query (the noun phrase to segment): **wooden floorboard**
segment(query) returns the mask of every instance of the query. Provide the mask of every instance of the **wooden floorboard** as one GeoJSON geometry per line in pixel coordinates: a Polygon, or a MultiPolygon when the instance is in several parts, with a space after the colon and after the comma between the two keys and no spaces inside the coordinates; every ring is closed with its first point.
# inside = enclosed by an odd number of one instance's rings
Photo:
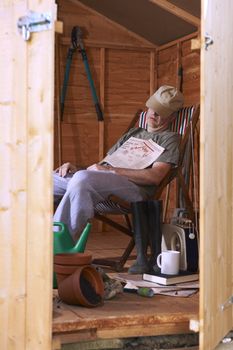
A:
{"type": "MultiPolygon", "coordinates": [[[[115,232],[91,232],[89,239],[87,243],[86,250],[92,253],[93,258],[106,257],[108,256],[113,257],[120,256],[130,239],[129,237],[121,233],[115,232]]],[[[135,254],[135,249],[132,254],[136,255],[135,254]]]]}
{"type": "MultiPolygon", "coordinates": [[[[117,295],[114,299],[106,301],[102,305],[95,308],[87,308],[79,306],[71,306],[61,302],[57,302],[57,298],[54,299],[53,322],[53,337],[58,338],[63,343],[77,342],[87,340],[118,338],[157,335],[189,333],[189,321],[192,319],[198,320],[199,297],[198,293],[187,298],[156,295],[151,298],[142,297],[136,294],[128,293],[123,293],[117,295]]],[[[127,243],[128,238],[126,236],[111,232],[106,233],[91,233],[87,244],[86,251],[92,253],[93,257],[117,256],[121,250],[127,243]]],[[[133,261],[128,261],[126,266],[129,266],[133,261]]],[[[107,273],[111,271],[106,270],[107,273]]]]}

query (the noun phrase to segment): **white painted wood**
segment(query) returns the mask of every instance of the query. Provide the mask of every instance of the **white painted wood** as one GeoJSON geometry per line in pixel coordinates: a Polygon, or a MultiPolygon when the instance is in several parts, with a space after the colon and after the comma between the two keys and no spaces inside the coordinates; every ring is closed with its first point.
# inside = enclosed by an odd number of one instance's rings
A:
{"type": "Polygon", "coordinates": [[[0,224],[1,230],[0,263],[0,350],[22,349],[33,350],[45,350],[51,348],[52,288],[52,186],[51,176],[53,164],[53,115],[54,65],[54,29],[32,34],[31,41],[25,42],[17,31],[17,21],[19,17],[26,15],[29,9],[38,12],[52,12],[55,17],[55,9],[54,0],[40,0],[21,1],[0,1],[0,48],[1,52],[0,69],[1,80],[0,89],[0,116],[1,120],[0,135],[0,167],[1,171],[0,202],[0,224]]]}
{"type": "Polygon", "coordinates": [[[232,168],[233,160],[232,145],[233,133],[232,123],[233,117],[233,71],[232,67],[233,57],[233,45],[232,24],[233,2],[229,0],[213,0],[209,1],[202,0],[202,43],[206,32],[213,38],[213,44],[206,50],[202,46],[201,65],[202,72],[201,83],[201,146],[200,217],[201,257],[200,261],[201,271],[200,277],[201,281],[200,306],[200,350],[212,350],[232,327],[232,314],[233,306],[229,305],[222,311],[221,306],[233,295],[232,276],[233,215],[232,211],[233,201],[233,173],[232,168]]]}

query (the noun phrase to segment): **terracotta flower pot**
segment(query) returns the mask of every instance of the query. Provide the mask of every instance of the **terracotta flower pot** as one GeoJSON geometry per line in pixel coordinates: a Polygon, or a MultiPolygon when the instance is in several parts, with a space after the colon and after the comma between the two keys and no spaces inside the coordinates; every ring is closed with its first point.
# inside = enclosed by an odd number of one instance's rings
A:
{"type": "Polygon", "coordinates": [[[54,264],[54,271],[56,275],[57,284],[59,285],[61,282],[73,273],[75,272],[78,267],[78,265],[64,265],[54,264]]]}
{"type": "Polygon", "coordinates": [[[92,260],[92,255],[87,253],[62,253],[54,255],[54,268],[53,287],[57,289],[57,286],[63,279],[67,277],[75,271],[78,266],[86,265],[91,264],[92,260]]]}
{"type": "Polygon", "coordinates": [[[103,281],[101,276],[95,268],[89,265],[84,266],[79,266],[74,273],[59,283],[58,288],[58,292],[59,296],[65,303],[73,305],[80,305],[88,307],[94,307],[99,305],[102,303],[104,294],[104,286],[103,281]]]}
{"type": "Polygon", "coordinates": [[[91,264],[92,260],[92,258],[91,254],[85,253],[62,253],[54,255],[54,262],[55,264],[64,265],[86,265],[91,264]]]}

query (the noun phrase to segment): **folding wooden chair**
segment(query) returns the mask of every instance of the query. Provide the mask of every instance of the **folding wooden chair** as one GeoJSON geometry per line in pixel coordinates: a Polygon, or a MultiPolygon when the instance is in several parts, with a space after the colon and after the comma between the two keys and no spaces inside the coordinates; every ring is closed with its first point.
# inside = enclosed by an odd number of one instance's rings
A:
{"type": "MultiPolygon", "coordinates": [[[[182,136],[179,148],[180,154],[178,165],[170,170],[157,188],[155,193],[152,199],[156,200],[160,199],[162,193],[166,186],[176,179],[182,191],[186,208],[190,219],[194,221],[194,211],[192,202],[189,195],[189,188],[187,184],[187,178],[185,181],[185,166],[184,161],[186,153],[188,141],[193,140],[195,128],[199,117],[200,109],[199,105],[195,106],[185,107],[179,110],[177,118],[171,123],[170,129],[177,132],[182,136]]],[[[108,200],[98,204],[95,209],[95,218],[105,223],[127,235],[131,238],[121,257],[113,258],[115,259],[105,258],[94,259],[92,263],[104,266],[108,266],[117,271],[122,271],[124,266],[132,251],[135,245],[134,241],[130,215],[131,215],[130,203],[122,200],[113,196],[111,196],[108,200]],[[118,222],[113,220],[112,215],[110,219],[109,214],[113,214],[114,218],[118,215],[124,216],[126,225],[121,224],[118,222]]],[[[141,112],[140,115],[139,126],[146,128],[146,112],[141,112]]],[[[135,119],[139,117],[136,114],[136,116],[129,126],[131,127],[135,125],[135,119]]]]}

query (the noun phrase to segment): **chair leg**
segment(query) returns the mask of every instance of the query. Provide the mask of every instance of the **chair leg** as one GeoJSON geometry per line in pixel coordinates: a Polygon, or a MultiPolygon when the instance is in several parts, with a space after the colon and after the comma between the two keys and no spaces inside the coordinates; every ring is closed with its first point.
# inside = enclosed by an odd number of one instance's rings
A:
{"type": "Polygon", "coordinates": [[[95,214],[95,218],[101,221],[106,223],[124,233],[129,236],[130,236],[130,240],[122,255],[122,256],[114,258],[99,258],[93,259],[92,263],[94,264],[108,267],[118,272],[124,271],[123,270],[124,266],[126,262],[131,254],[135,246],[135,243],[133,235],[131,222],[128,214],[123,215],[126,222],[127,227],[115,222],[109,218],[105,216],[100,214],[95,214]]]}
{"type": "Polygon", "coordinates": [[[168,206],[170,191],[171,183],[169,183],[168,185],[167,183],[166,189],[166,193],[164,202],[163,217],[163,222],[166,222],[166,218],[167,214],[168,206]]]}
{"type": "Polygon", "coordinates": [[[178,180],[180,184],[181,188],[183,192],[185,202],[190,219],[194,222],[195,216],[194,212],[193,205],[190,199],[188,190],[185,183],[182,173],[179,170],[178,175],[178,180]]]}
{"type": "Polygon", "coordinates": [[[134,238],[132,237],[125,250],[123,255],[117,260],[111,260],[111,258],[107,258],[103,259],[104,258],[99,258],[93,259],[92,263],[95,264],[103,266],[106,266],[111,268],[118,272],[124,271],[123,270],[124,266],[130,255],[135,245],[134,238]]]}
{"type": "MultiPolygon", "coordinates": [[[[95,214],[95,219],[99,220],[113,227],[121,232],[122,232],[131,237],[133,235],[130,223],[130,220],[128,225],[127,219],[126,221],[128,226],[128,227],[123,226],[123,225],[116,222],[115,222],[106,216],[99,214],[95,214]]],[[[126,216],[125,214],[124,216],[126,216]]]]}

